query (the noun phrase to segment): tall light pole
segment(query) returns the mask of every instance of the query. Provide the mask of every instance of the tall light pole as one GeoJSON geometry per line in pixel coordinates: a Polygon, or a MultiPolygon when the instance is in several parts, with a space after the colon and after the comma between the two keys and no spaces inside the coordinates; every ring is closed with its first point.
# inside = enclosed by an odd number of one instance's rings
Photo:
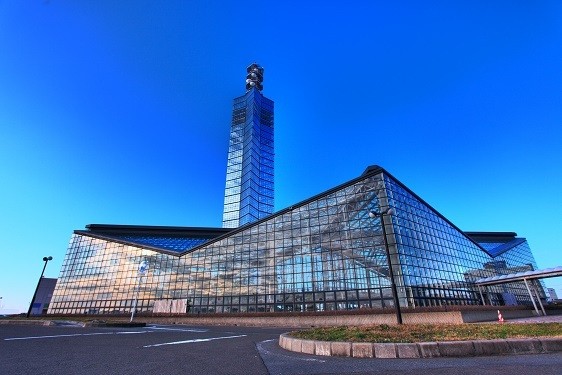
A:
{"type": "Polygon", "coordinates": [[[47,256],[49,257],[43,257],[43,261],[45,262],[41,275],[38,282],[29,308],[27,313],[26,317],[29,318],[31,313],[32,309],[38,290],[40,283],[43,277],[44,272],[46,268],[48,261],[52,260],[53,259],[52,256],[47,256]]]}
{"type": "Polygon", "coordinates": [[[394,304],[396,315],[397,324],[403,324],[399,301],[397,288],[396,286],[392,264],[388,242],[386,232],[384,221],[384,215],[394,215],[394,210],[390,207],[383,211],[379,210],[379,212],[369,211],[369,217],[373,219],[379,217],[385,246],[385,249],[389,271],[389,275],[394,304]]]}
{"type": "Polygon", "coordinates": [[[138,274],[139,278],[137,288],[135,295],[134,303],[132,308],[130,322],[134,321],[133,320],[137,305],[138,296],[140,292],[140,287],[142,280],[143,275],[148,271],[149,265],[147,261],[143,260],[139,265],[138,270],[138,274]]]}

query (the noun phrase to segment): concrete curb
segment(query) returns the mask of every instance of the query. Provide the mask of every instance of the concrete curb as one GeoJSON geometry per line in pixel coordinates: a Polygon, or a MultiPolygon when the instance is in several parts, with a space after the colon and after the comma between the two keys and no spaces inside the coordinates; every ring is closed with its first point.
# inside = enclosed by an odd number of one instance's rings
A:
{"type": "Polygon", "coordinates": [[[484,356],[499,355],[534,354],[557,352],[562,351],[562,338],[557,337],[553,338],[511,339],[459,341],[407,343],[366,343],[344,342],[332,342],[308,340],[304,340],[292,337],[287,334],[281,334],[278,345],[287,350],[307,354],[326,356],[336,356],[362,358],[419,358],[484,356]]]}

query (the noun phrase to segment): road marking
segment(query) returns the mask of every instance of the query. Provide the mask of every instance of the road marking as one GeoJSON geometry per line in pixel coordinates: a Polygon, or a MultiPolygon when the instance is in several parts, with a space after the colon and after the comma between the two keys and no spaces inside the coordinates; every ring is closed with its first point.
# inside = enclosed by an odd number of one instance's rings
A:
{"type": "Polygon", "coordinates": [[[104,335],[113,334],[112,332],[110,333],[100,333],[80,334],[69,334],[61,335],[41,336],[22,337],[12,338],[8,338],[4,339],[5,341],[20,340],[40,339],[49,338],[70,337],[83,336],[104,335]]]}
{"type": "Polygon", "coordinates": [[[155,347],[167,345],[173,345],[189,343],[205,342],[214,340],[227,339],[243,337],[248,336],[246,335],[237,335],[235,336],[231,336],[219,337],[203,339],[195,339],[180,341],[164,343],[149,345],[143,346],[146,348],[151,347],[155,347]]]}
{"type": "Polygon", "coordinates": [[[149,333],[145,331],[123,331],[121,332],[104,332],[98,333],[76,334],[53,335],[41,336],[22,337],[10,338],[5,338],[4,341],[25,340],[37,339],[54,338],[69,337],[86,336],[105,335],[120,334],[143,333],[149,333]]]}
{"type": "Polygon", "coordinates": [[[188,332],[199,333],[203,333],[208,332],[208,329],[189,329],[173,328],[161,327],[149,326],[144,328],[149,329],[164,330],[173,331],[188,332]]]}

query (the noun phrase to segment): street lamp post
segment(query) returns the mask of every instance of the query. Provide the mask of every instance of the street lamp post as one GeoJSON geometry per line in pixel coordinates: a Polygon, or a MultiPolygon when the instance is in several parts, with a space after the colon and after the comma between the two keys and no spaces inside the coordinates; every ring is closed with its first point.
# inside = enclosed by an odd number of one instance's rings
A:
{"type": "Polygon", "coordinates": [[[43,261],[45,262],[41,275],[38,282],[29,308],[26,317],[28,318],[30,317],[32,309],[38,290],[40,283],[43,277],[44,272],[46,268],[48,261],[52,260],[53,259],[52,256],[47,256],[49,257],[43,257],[43,261]]]}
{"type": "Polygon", "coordinates": [[[385,211],[381,211],[377,212],[371,211],[369,213],[369,217],[374,218],[378,217],[380,220],[385,248],[387,260],[389,271],[389,276],[391,284],[391,288],[392,292],[396,315],[396,319],[398,324],[403,324],[399,301],[397,288],[396,286],[392,264],[388,242],[386,232],[384,221],[384,215],[394,215],[394,210],[389,207],[385,211]]]}

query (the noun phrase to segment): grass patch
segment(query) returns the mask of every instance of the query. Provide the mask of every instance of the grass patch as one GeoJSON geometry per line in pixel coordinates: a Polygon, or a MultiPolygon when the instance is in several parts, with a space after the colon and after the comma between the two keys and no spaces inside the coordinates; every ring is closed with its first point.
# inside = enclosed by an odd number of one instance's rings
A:
{"type": "Polygon", "coordinates": [[[340,327],[318,328],[293,332],[289,335],[297,338],[323,341],[375,342],[380,343],[410,343],[417,342],[450,341],[479,340],[516,338],[545,337],[562,337],[562,323],[535,323],[533,324],[463,324],[459,325],[445,324],[423,324],[394,326],[384,325],[357,327],[340,327]]]}

